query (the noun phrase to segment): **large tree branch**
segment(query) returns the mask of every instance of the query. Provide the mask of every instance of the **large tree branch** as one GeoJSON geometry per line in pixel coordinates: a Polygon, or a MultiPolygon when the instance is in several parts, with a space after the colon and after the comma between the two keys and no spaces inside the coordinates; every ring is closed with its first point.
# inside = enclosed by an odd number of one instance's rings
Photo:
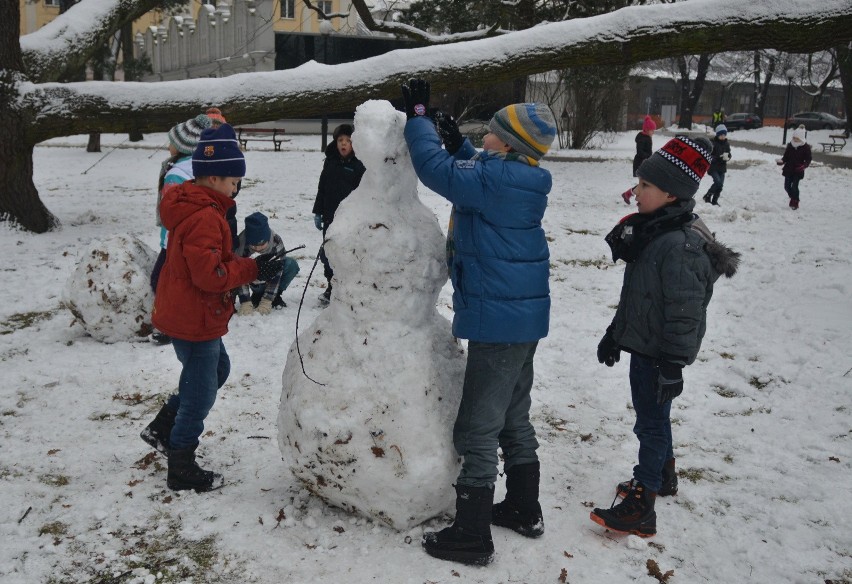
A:
{"type": "Polygon", "coordinates": [[[295,69],[270,73],[247,73],[220,79],[203,79],[145,84],[86,83],[21,85],[18,106],[29,110],[32,121],[27,138],[37,142],[51,137],[91,131],[125,131],[132,126],[147,131],[165,131],[178,120],[194,115],[211,101],[228,111],[228,119],[241,124],[288,117],[302,117],[330,111],[347,111],[369,98],[397,98],[399,83],[410,77],[427,76],[436,91],[457,86],[460,78],[468,85],[487,86],[499,81],[560,68],[589,65],[602,66],[633,63],[685,54],[698,54],[710,47],[717,51],[750,50],[769,47],[789,52],[812,52],[852,40],[852,0],[804,1],[791,12],[789,0],[765,0],[745,5],[739,0],[696,0],[679,4],[631,7],[600,16],[544,25],[498,37],[464,43],[395,51],[363,61],[332,66],[311,63],[295,69]],[[726,15],[717,22],[706,18],[709,13],[726,15]]]}
{"type": "Polygon", "coordinates": [[[25,68],[28,78],[36,83],[57,80],[63,73],[81,68],[92,55],[97,50],[124,24],[137,19],[160,4],[162,0],[83,0],[37,31],[20,37],[25,68]]]}

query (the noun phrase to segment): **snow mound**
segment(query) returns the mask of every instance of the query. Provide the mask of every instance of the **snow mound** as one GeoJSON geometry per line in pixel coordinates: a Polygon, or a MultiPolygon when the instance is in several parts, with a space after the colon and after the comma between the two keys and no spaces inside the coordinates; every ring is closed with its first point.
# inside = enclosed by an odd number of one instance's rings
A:
{"type": "Polygon", "coordinates": [[[330,504],[364,515],[402,531],[449,510],[455,501],[452,486],[460,464],[452,443],[452,428],[461,395],[465,363],[463,349],[452,336],[450,324],[434,307],[440,291],[447,278],[444,237],[433,213],[422,204],[417,194],[417,183],[403,135],[405,116],[385,101],[368,101],[356,109],[353,147],[367,169],[359,187],[341,205],[327,234],[326,252],[335,271],[332,302],[298,338],[306,375],[303,371],[296,343],[291,347],[283,375],[283,391],[278,421],[280,446],[285,463],[306,488],[330,504]]]}
{"type": "Polygon", "coordinates": [[[80,252],[76,268],[68,279],[62,294],[62,304],[71,311],[87,333],[98,341],[109,343],[138,339],[151,333],[150,316],[154,295],[150,287],[150,276],[157,254],[147,245],[135,237],[127,235],[114,235],[103,241],[95,240],[80,252]]]}

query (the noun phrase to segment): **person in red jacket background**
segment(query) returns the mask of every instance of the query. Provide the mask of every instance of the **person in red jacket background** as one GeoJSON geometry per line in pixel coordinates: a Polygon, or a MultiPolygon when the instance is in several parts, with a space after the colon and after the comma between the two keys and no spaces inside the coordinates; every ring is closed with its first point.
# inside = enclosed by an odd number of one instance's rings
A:
{"type": "Polygon", "coordinates": [[[174,350],[182,365],[178,393],[172,396],[154,420],[142,433],[142,439],[168,455],[167,486],[174,490],[194,489],[200,492],[219,488],[223,483],[223,475],[199,468],[194,457],[204,427],[204,421],[215,401],[218,388],[224,384],[230,372],[230,361],[222,340],[234,310],[232,290],[257,279],[266,280],[265,274],[281,271],[282,261],[264,255],[256,259],[237,257],[232,250],[232,236],[226,217],[246,168],[233,128],[227,124],[203,131],[192,158],[194,181],[188,181],[165,193],[160,206],[160,217],[170,236],[169,252],[159,278],[152,318],[155,327],[172,338],[174,350]]]}

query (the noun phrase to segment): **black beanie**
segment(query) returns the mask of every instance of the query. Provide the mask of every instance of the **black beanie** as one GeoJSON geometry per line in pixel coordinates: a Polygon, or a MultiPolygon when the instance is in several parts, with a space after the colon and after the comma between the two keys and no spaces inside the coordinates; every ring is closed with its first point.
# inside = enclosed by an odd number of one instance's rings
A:
{"type": "Polygon", "coordinates": [[[701,180],[710,166],[712,146],[709,140],[702,136],[697,137],[677,136],[668,142],[660,149],[642,163],[637,170],[637,176],[647,181],[667,193],[679,199],[691,199],[697,191],[701,180]]]}
{"type": "Polygon", "coordinates": [[[351,137],[353,133],[353,126],[349,124],[341,124],[336,127],[333,132],[333,137],[335,141],[342,135],[345,135],[351,137]]]}

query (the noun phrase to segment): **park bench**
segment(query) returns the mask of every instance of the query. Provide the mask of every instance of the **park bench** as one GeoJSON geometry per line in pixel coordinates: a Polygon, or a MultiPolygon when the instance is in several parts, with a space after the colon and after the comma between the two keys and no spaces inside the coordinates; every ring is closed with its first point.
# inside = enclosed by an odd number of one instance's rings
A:
{"type": "Polygon", "coordinates": [[[828,135],[832,142],[820,142],[821,147],[822,145],[823,152],[834,152],[841,151],[846,144],[846,136],[841,134],[836,135],[828,135]]]}
{"type": "Polygon", "coordinates": [[[282,142],[289,141],[282,136],[286,133],[284,128],[265,128],[243,127],[236,127],[237,138],[243,150],[248,150],[247,143],[250,141],[260,141],[273,142],[275,151],[280,151],[282,142]]]}

